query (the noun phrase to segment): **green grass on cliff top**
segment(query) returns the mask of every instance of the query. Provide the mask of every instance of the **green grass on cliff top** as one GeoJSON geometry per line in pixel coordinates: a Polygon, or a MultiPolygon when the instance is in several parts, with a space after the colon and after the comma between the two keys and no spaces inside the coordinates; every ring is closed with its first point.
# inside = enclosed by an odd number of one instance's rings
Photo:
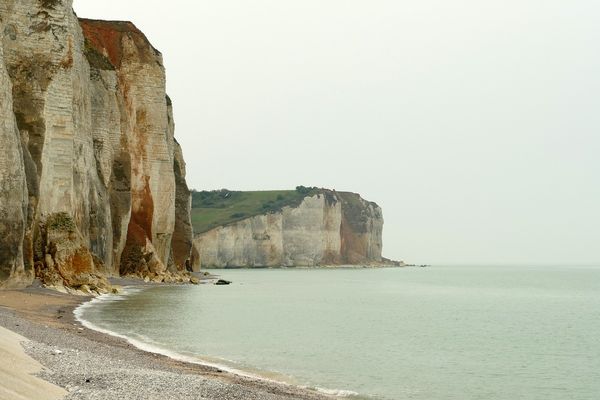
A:
{"type": "Polygon", "coordinates": [[[231,191],[226,189],[215,191],[192,191],[192,222],[195,234],[206,232],[216,227],[230,224],[253,216],[280,211],[284,206],[298,206],[306,196],[313,195],[319,192],[319,189],[300,186],[293,190],[267,191],[231,191]]]}

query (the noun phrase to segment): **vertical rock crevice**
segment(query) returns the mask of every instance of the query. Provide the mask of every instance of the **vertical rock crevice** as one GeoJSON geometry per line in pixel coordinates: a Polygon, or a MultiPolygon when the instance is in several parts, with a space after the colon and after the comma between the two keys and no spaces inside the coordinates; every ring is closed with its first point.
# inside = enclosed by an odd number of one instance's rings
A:
{"type": "MultiPolygon", "coordinates": [[[[10,287],[17,286],[32,279],[32,270],[31,265],[24,262],[24,243],[27,220],[28,206],[28,192],[26,180],[25,163],[23,156],[21,139],[17,126],[17,122],[13,112],[12,85],[5,64],[3,46],[0,45],[0,147],[4,153],[0,158],[0,286],[10,287]]],[[[7,30],[0,19],[0,32],[4,32],[9,35],[14,34],[12,30],[7,30]]]]}
{"type": "Polygon", "coordinates": [[[191,204],[192,200],[190,191],[187,185],[185,177],[186,174],[185,167],[181,146],[176,142],[175,147],[174,167],[176,182],[176,200],[175,227],[172,239],[173,259],[173,263],[170,267],[173,272],[183,270],[191,271],[193,268],[191,256],[193,241],[193,229],[191,219],[191,204]]]}

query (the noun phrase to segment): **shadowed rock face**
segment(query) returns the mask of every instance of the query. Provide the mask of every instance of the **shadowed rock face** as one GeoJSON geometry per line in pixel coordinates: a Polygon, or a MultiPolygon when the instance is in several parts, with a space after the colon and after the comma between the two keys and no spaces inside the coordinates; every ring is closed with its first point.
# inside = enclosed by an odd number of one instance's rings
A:
{"type": "Polygon", "coordinates": [[[189,225],[189,194],[185,180],[185,169],[181,151],[174,141],[174,126],[165,91],[165,74],[161,54],[153,48],[145,36],[131,23],[88,20],[79,20],[72,11],[72,0],[0,0],[0,148],[4,149],[0,157],[0,285],[8,286],[31,282],[34,271],[42,278],[75,287],[89,283],[97,283],[107,276],[128,273],[153,276],[183,269],[191,254],[191,229],[189,225]],[[58,232],[50,227],[57,218],[70,227],[58,232]]]}
{"type": "Polygon", "coordinates": [[[175,152],[174,163],[176,190],[175,215],[175,228],[172,240],[172,248],[173,262],[169,264],[176,269],[174,272],[184,269],[191,270],[193,259],[191,255],[193,243],[192,239],[193,235],[193,230],[191,218],[191,206],[192,198],[185,179],[185,163],[181,148],[177,142],[175,142],[175,152]]]}
{"type": "MultiPolygon", "coordinates": [[[[31,264],[26,269],[23,260],[23,244],[25,231],[27,210],[27,189],[21,144],[21,140],[17,127],[16,119],[13,112],[12,95],[12,85],[5,66],[2,46],[0,46],[0,147],[3,153],[0,158],[0,281],[5,281],[7,285],[17,285],[32,278],[31,264]]],[[[4,32],[5,28],[0,21],[0,32],[4,32]]]]}
{"type": "Polygon", "coordinates": [[[375,265],[384,263],[382,256],[382,238],[383,218],[381,208],[374,203],[363,200],[358,194],[323,190],[320,194],[305,198],[297,207],[284,207],[281,212],[256,216],[197,235],[194,240],[194,246],[202,267],[261,267],[339,265],[375,265]]]}

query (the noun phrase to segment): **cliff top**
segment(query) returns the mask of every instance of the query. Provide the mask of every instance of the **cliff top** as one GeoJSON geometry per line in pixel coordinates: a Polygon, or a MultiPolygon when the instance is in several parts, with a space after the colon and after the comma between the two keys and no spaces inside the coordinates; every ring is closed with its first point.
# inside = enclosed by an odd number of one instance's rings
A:
{"type": "Polygon", "coordinates": [[[233,191],[225,189],[214,191],[192,191],[192,222],[195,234],[203,233],[220,226],[224,226],[259,215],[279,212],[285,207],[297,207],[305,198],[319,194],[324,195],[334,202],[333,193],[344,194],[344,199],[357,200],[361,197],[357,194],[346,192],[336,192],[331,190],[312,187],[297,186],[296,190],[262,191],[233,191]]]}
{"type": "Polygon", "coordinates": [[[310,193],[311,189],[303,191],[299,186],[299,190],[265,191],[232,191],[225,189],[214,191],[192,191],[192,222],[195,233],[202,233],[219,226],[225,225],[258,215],[280,211],[284,206],[297,206],[310,193]]]}
{"type": "Polygon", "coordinates": [[[123,45],[122,40],[124,36],[129,36],[134,42],[139,51],[142,55],[148,52],[148,48],[156,55],[160,55],[160,52],[154,48],[146,36],[131,21],[113,21],[79,18],[79,22],[83,31],[86,41],[86,49],[92,49],[101,55],[107,58],[111,65],[115,68],[120,68],[123,57],[123,45]]]}
{"type": "Polygon", "coordinates": [[[131,21],[107,20],[96,19],[82,18],[78,18],[80,23],[80,24],[88,26],[95,26],[100,28],[105,29],[121,32],[134,32],[138,33],[143,34],[131,21]]]}

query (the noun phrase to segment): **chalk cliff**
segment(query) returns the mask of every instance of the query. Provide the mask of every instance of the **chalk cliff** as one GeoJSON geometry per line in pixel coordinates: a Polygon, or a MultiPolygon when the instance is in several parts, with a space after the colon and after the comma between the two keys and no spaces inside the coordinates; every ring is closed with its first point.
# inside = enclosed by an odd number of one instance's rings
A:
{"type": "Polygon", "coordinates": [[[382,257],[382,238],[383,218],[381,208],[374,203],[366,201],[357,194],[352,193],[321,190],[320,193],[305,197],[298,206],[286,206],[279,212],[255,216],[198,234],[194,239],[194,246],[199,258],[200,265],[204,268],[302,266],[337,265],[380,265],[386,262],[382,257]]]}
{"type": "Polygon", "coordinates": [[[165,92],[165,73],[161,55],[132,23],[78,19],[72,9],[72,0],[0,0],[0,147],[3,151],[0,155],[0,286],[17,286],[30,283],[35,274],[48,282],[74,287],[85,285],[100,288],[107,287],[105,277],[123,274],[135,274],[156,280],[173,279],[173,272],[183,271],[191,253],[190,197],[185,180],[185,166],[180,148],[175,140],[171,104],[165,92]]]}

